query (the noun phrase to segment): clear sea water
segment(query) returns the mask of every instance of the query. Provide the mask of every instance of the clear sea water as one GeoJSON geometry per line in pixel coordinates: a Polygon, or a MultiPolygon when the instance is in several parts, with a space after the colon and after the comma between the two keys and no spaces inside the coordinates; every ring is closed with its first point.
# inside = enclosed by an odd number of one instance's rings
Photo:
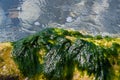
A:
{"type": "Polygon", "coordinates": [[[15,41],[34,33],[35,33],[47,27],[58,27],[72,29],[78,30],[82,30],[83,32],[87,32],[93,35],[98,35],[100,34],[105,35],[109,35],[111,36],[113,34],[117,35],[119,38],[120,34],[120,0],[0,0],[0,42],[11,41],[15,41]]]}

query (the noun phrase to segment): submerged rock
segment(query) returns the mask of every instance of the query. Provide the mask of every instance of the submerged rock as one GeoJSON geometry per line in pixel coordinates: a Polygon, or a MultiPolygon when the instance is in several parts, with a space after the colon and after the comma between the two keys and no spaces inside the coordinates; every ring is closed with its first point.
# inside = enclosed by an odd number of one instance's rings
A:
{"type": "Polygon", "coordinates": [[[37,28],[33,26],[35,21],[39,19],[40,17],[40,15],[42,15],[44,11],[45,1],[43,0],[25,0],[21,6],[22,6],[21,9],[22,7],[22,11],[19,15],[20,20],[21,19],[23,23],[22,22],[23,26],[22,27],[29,30],[30,28],[31,30],[31,26],[34,31],[34,28],[37,28]]]}

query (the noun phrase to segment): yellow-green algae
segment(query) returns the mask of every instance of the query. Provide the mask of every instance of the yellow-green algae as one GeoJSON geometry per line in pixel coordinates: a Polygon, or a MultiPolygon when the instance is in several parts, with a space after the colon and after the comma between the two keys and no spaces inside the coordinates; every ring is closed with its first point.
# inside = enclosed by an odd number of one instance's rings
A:
{"type": "MultiPolygon", "coordinates": [[[[32,80],[57,80],[55,79],[62,80],[91,80],[95,79],[95,73],[93,72],[87,72],[90,70],[82,69],[78,68],[76,63],[71,61],[69,63],[64,64],[58,63],[57,65],[61,66],[65,66],[63,67],[58,69],[62,69],[57,71],[61,73],[54,73],[46,74],[48,73],[44,70],[47,69],[51,66],[51,65],[48,65],[50,61],[54,61],[52,65],[53,65],[56,64],[57,60],[59,61],[57,54],[59,53],[60,55],[64,53],[66,54],[67,49],[66,44],[67,46],[70,45],[65,43],[68,42],[73,45],[75,41],[81,39],[79,40],[83,40],[89,44],[89,43],[96,47],[96,46],[99,47],[103,48],[105,51],[104,57],[107,58],[110,63],[106,63],[104,64],[108,64],[108,68],[109,72],[105,74],[108,77],[104,78],[97,76],[96,79],[101,80],[119,80],[120,78],[120,38],[115,38],[98,36],[94,37],[86,35],[82,35],[82,34],[76,31],[70,31],[57,28],[48,28],[34,35],[32,35],[28,37],[15,42],[9,43],[1,43],[0,46],[0,73],[1,71],[0,75],[6,75],[4,76],[11,75],[15,75],[19,76],[19,79],[21,80],[25,78],[26,77],[30,78],[32,80]],[[57,55],[56,59],[51,60],[54,54],[56,57],[57,55]],[[52,56],[48,57],[46,55],[48,54],[49,56],[49,54],[52,56]],[[60,74],[61,76],[56,76],[56,74],[60,74]],[[26,49],[22,51],[22,48],[26,48],[26,49]],[[29,55],[31,56],[27,58],[24,56],[29,56],[29,55]],[[58,53],[52,54],[55,52],[57,51],[58,53]],[[32,63],[32,64],[28,61],[30,60],[32,63]],[[61,43],[60,40],[63,40],[61,43]],[[52,53],[49,51],[53,51],[52,53]],[[36,59],[35,60],[35,61],[32,60],[36,59]],[[42,65],[45,64],[47,64],[46,65],[42,65]],[[69,75],[69,76],[66,75],[70,74],[69,75]],[[62,75],[63,78],[61,78],[62,75]],[[62,47],[57,47],[60,46],[62,47]],[[65,51],[63,50],[66,49],[65,51]],[[11,54],[12,51],[12,56],[11,54]],[[26,64],[21,64],[24,63],[26,64]],[[67,66],[65,65],[68,64],[67,66]],[[26,68],[24,67],[27,66],[26,68]],[[48,68],[46,67],[47,66],[48,66],[48,68]],[[22,54],[22,58],[21,56],[22,54]],[[37,54],[37,58],[36,56],[37,54]],[[46,56],[46,60],[45,58],[46,56]],[[20,63],[19,61],[20,59],[20,63]]],[[[71,56],[70,55],[72,56],[72,52],[71,54],[67,56],[71,56]]],[[[66,60],[64,61],[63,59],[64,63],[66,60]]],[[[102,65],[103,67],[105,66],[103,65],[102,65]]],[[[52,69],[55,70],[57,70],[56,69],[52,69]]],[[[98,53],[94,54],[95,55],[98,53]]],[[[65,59],[67,58],[62,58],[65,59]]]]}
{"type": "Polygon", "coordinates": [[[11,52],[13,47],[10,42],[5,42],[7,43],[0,43],[0,80],[6,80],[8,76],[9,77],[12,76],[18,78],[20,80],[24,78],[20,73],[19,69],[18,69],[16,64],[15,63],[12,58],[11,52]]]}

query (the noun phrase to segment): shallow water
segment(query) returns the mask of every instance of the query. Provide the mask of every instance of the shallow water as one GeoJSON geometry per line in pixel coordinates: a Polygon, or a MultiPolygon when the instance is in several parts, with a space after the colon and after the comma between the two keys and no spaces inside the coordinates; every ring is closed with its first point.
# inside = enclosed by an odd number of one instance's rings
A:
{"type": "Polygon", "coordinates": [[[22,38],[26,36],[37,32],[47,27],[58,27],[70,29],[81,30],[90,34],[95,35],[101,34],[102,36],[107,35],[120,37],[120,0],[11,0],[0,0],[0,42],[7,41],[14,41],[22,38]]]}
{"type": "Polygon", "coordinates": [[[19,31],[20,25],[20,19],[18,18],[19,14],[22,10],[21,6],[23,2],[23,0],[11,0],[13,1],[9,0],[0,0],[0,11],[2,12],[0,16],[0,21],[1,19],[0,24],[0,41],[13,41],[22,36],[19,35],[25,36],[21,34],[23,33],[19,31]]]}

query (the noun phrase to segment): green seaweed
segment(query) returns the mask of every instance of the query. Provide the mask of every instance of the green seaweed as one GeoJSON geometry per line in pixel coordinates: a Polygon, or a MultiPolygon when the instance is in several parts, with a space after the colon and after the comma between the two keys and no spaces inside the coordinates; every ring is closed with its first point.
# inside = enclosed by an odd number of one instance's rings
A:
{"type": "Polygon", "coordinates": [[[100,35],[95,36],[94,38],[99,40],[104,38],[100,35]]]}
{"type": "Polygon", "coordinates": [[[17,64],[18,64],[19,68],[23,74],[23,75],[31,77],[29,76],[31,76],[37,73],[38,66],[39,67],[40,67],[37,54],[40,48],[40,47],[37,43],[37,41],[38,37],[36,36],[31,36],[26,39],[22,39],[18,41],[13,44],[14,48],[13,52],[12,53],[14,59],[17,64]]]}
{"type": "MultiPolygon", "coordinates": [[[[66,71],[68,71],[68,65],[66,65],[70,63],[67,62],[67,60],[66,56],[68,52],[67,51],[69,48],[71,44],[70,41],[64,38],[58,38],[58,42],[45,56],[45,60],[43,61],[45,61],[44,65],[44,69],[43,70],[46,77],[50,80],[66,80],[66,76],[68,80],[68,74],[66,71]],[[67,75],[65,75],[66,73],[67,75]]],[[[70,76],[69,78],[71,78],[70,76]]]]}
{"type": "MultiPolygon", "coordinates": [[[[12,54],[13,58],[21,72],[24,76],[29,77],[35,76],[37,74],[44,74],[47,80],[72,80],[74,70],[76,65],[77,65],[78,70],[82,71],[86,70],[88,73],[88,75],[90,75],[94,74],[96,80],[111,80],[107,77],[109,77],[110,70],[112,66],[109,59],[112,55],[112,57],[117,57],[118,55],[118,49],[116,48],[120,48],[120,45],[116,43],[113,44],[110,48],[106,48],[95,45],[94,43],[83,40],[82,38],[91,38],[90,36],[88,37],[76,31],[70,31],[62,29],[56,28],[47,28],[47,29],[40,31],[40,32],[23,39],[13,42],[13,49],[12,54]],[[47,51],[43,57],[43,63],[40,63],[39,59],[41,56],[39,53],[40,50],[44,48],[47,51]],[[76,41],[72,42],[71,40],[66,38],[66,36],[69,36],[77,38],[76,41]]],[[[98,36],[94,39],[102,39],[101,36],[98,36]]]]}
{"type": "MultiPolygon", "coordinates": [[[[79,38],[76,43],[78,44],[75,45],[80,45],[80,47],[82,43],[83,44],[84,43],[83,47],[82,48],[78,48],[79,53],[78,51],[77,54],[74,58],[75,62],[77,62],[78,68],[83,71],[83,70],[87,70],[88,74],[91,75],[93,73],[94,74],[96,79],[101,80],[105,80],[107,79],[107,75],[109,72],[109,70],[111,66],[109,61],[104,55],[105,50],[101,47],[97,46],[94,44],[90,42],[83,41],[82,42],[79,38]],[[81,43],[81,44],[79,44],[77,43],[81,43]]],[[[75,51],[77,50],[72,50],[75,51]]],[[[72,54],[74,54],[73,52],[72,54]]]]}

